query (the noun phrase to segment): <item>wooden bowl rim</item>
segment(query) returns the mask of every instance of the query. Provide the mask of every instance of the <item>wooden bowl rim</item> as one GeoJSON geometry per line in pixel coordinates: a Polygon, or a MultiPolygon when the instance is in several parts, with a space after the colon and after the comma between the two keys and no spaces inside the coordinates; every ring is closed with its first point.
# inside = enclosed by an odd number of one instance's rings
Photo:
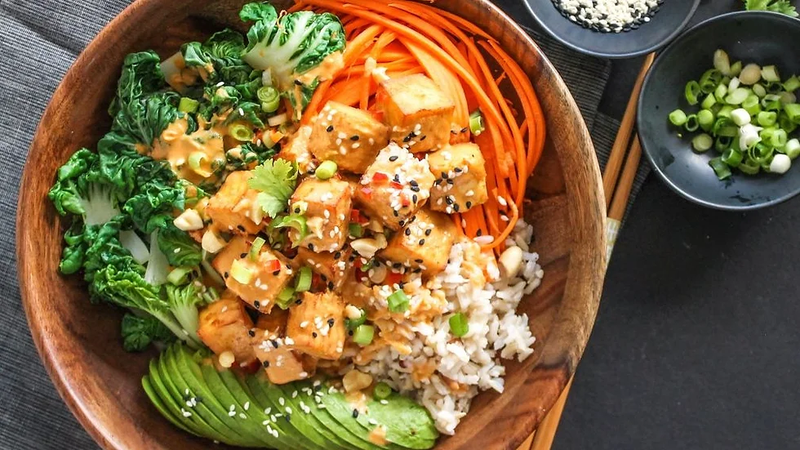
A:
{"type": "MultiPolygon", "coordinates": [[[[36,201],[47,201],[33,196],[31,190],[25,188],[37,174],[31,164],[32,155],[42,152],[40,143],[43,123],[58,108],[51,99],[62,98],[67,91],[67,81],[75,76],[94,54],[105,36],[115,34],[140,10],[145,10],[164,0],[138,0],[128,6],[101,30],[80,54],[57,87],[43,114],[32,141],[23,171],[17,208],[16,228],[17,266],[22,300],[32,337],[45,367],[59,394],[84,428],[104,449],[124,449],[128,439],[119,435],[118,430],[107,425],[112,422],[92,399],[78,393],[71,387],[79,381],[74,377],[79,371],[63,361],[46,333],[49,325],[37,311],[36,305],[43,303],[44,294],[32,278],[26,278],[24,274],[38,273],[36,256],[30,243],[33,237],[29,233],[27,224],[38,219],[22,213],[26,205],[36,201]]],[[[548,389],[547,410],[551,408],[573,373],[584,350],[596,316],[605,270],[605,212],[596,217],[588,217],[596,221],[571,248],[571,255],[584,254],[582,267],[575,268],[571,257],[567,284],[580,273],[581,278],[590,277],[586,283],[592,289],[582,289],[580,293],[592,295],[583,299],[590,311],[581,324],[582,333],[571,332],[576,337],[566,353],[576,355],[573,361],[567,355],[559,368],[564,376],[548,377],[547,382],[556,389],[548,389]]],[[[573,130],[580,145],[574,150],[580,153],[578,157],[586,160],[595,182],[580,188],[599,205],[604,205],[599,168],[591,138],[575,101],[563,80],[547,57],[531,37],[515,21],[489,0],[470,0],[501,18],[514,34],[524,41],[525,46],[536,51],[544,68],[541,73],[551,73],[553,83],[564,93],[567,109],[573,113],[573,120],[577,127],[573,130]]],[[[527,438],[544,415],[542,414],[521,419],[507,434],[508,448],[515,448],[527,438]]],[[[549,342],[545,342],[540,352],[545,353],[549,342]]],[[[554,323],[551,335],[560,330],[554,323]]],[[[526,381],[532,380],[533,367],[526,381]]],[[[147,438],[141,437],[135,441],[146,442],[147,438]]],[[[507,391],[506,396],[515,394],[507,391]]]]}

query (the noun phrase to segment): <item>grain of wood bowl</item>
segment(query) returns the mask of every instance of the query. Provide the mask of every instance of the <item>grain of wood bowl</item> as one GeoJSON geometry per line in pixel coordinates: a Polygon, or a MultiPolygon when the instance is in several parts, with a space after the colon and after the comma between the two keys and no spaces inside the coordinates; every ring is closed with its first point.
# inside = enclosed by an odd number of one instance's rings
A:
{"type": "MultiPolygon", "coordinates": [[[[63,277],[57,271],[64,225],[46,196],[57,168],[79,147],[92,148],[110,124],[106,112],[126,53],[152,48],[165,57],[178,49],[181,42],[202,39],[221,27],[238,23],[235,13],[243,1],[225,0],[137,0],[112,22],[88,46],[61,82],[44,114],[33,141],[23,175],[17,220],[17,250],[21,291],[33,339],[57,389],[79,421],[102,447],[109,449],[208,449],[209,442],[183,433],[161,417],[141,389],[141,380],[155,351],[132,355],[124,351],[119,340],[120,311],[106,305],[91,304],[80,277],[63,277]]],[[[522,363],[508,363],[505,393],[484,392],[475,399],[470,413],[463,419],[454,436],[441,439],[436,448],[513,449],[530,434],[552,406],[577,366],[590,334],[598,306],[605,266],[604,202],[598,165],[590,138],[577,107],[564,82],[533,40],[488,0],[437,0],[436,6],[464,17],[493,36],[530,76],[546,115],[548,139],[543,157],[529,183],[526,219],[535,227],[535,247],[545,271],[544,283],[519,306],[530,318],[530,327],[537,338],[534,354],[522,363]]]]}

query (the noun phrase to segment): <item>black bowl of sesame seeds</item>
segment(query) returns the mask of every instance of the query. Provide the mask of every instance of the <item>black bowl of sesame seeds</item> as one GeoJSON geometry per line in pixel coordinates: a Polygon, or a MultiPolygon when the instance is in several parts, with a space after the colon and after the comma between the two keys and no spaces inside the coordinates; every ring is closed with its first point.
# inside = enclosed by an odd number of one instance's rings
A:
{"type": "Polygon", "coordinates": [[[586,54],[606,58],[631,58],[655,51],[666,45],[680,33],[688,23],[701,0],[522,0],[540,26],[564,45],[586,54]]]}

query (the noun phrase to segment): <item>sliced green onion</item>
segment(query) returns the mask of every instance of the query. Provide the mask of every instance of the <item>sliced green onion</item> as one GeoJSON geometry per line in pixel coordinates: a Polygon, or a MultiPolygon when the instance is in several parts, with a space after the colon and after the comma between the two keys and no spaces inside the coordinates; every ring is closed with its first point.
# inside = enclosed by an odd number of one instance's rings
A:
{"type": "Polygon", "coordinates": [[[782,129],[775,129],[771,134],[767,140],[768,144],[775,148],[782,148],[786,145],[788,140],[788,136],[786,131],[782,129]]]}
{"type": "Polygon", "coordinates": [[[409,299],[405,293],[401,290],[397,290],[387,297],[388,307],[391,312],[403,312],[408,310],[409,304],[409,299]]]}
{"type": "Polygon", "coordinates": [[[359,309],[361,315],[355,319],[345,318],[345,325],[348,330],[355,330],[358,326],[363,325],[366,321],[366,315],[365,310],[359,309]]]}
{"type": "Polygon", "coordinates": [[[264,86],[259,88],[257,92],[257,97],[261,103],[262,111],[266,113],[272,113],[278,110],[280,103],[280,96],[277,90],[270,86],[264,86]]]}
{"type": "Polygon", "coordinates": [[[235,259],[231,265],[230,270],[230,275],[233,279],[239,283],[244,285],[248,285],[252,280],[254,274],[252,270],[248,267],[239,259],[235,259]]]}
{"type": "Polygon", "coordinates": [[[772,65],[770,66],[766,66],[762,68],[761,72],[761,76],[765,81],[770,82],[776,83],[780,82],[780,77],[777,70],[776,66],[772,65]]]}
{"type": "Polygon", "coordinates": [[[739,105],[743,103],[751,93],[751,89],[743,88],[739,87],[728,93],[724,101],[730,105],[739,105]]]}
{"type": "Polygon", "coordinates": [[[378,382],[375,386],[373,390],[373,397],[378,400],[384,400],[388,398],[393,392],[391,387],[387,384],[383,382],[378,382]]]}
{"type": "Polygon", "coordinates": [[[730,177],[732,173],[729,166],[722,161],[721,158],[715,158],[711,160],[710,159],[709,164],[712,168],[717,176],[719,180],[724,180],[730,177]]]}
{"type": "Polygon", "coordinates": [[[321,180],[327,180],[331,178],[337,173],[338,167],[335,162],[330,160],[326,160],[321,163],[317,168],[315,172],[316,177],[321,180]]]}
{"type": "Polygon", "coordinates": [[[688,116],[686,122],[685,121],[684,127],[687,131],[692,132],[696,131],[700,126],[699,124],[697,115],[693,114],[688,116]]]}
{"type": "Polygon", "coordinates": [[[290,214],[292,215],[285,216],[279,219],[273,220],[270,224],[270,228],[274,229],[291,228],[297,231],[299,235],[295,243],[297,246],[297,242],[302,241],[308,234],[308,228],[306,219],[303,215],[290,214]]]}
{"type": "Polygon", "coordinates": [[[732,148],[727,149],[721,157],[721,161],[729,166],[734,168],[739,166],[741,162],[743,157],[742,153],[732,148]]]}
{"type": "Polygon", "coordinates": [[[784,111],[791,122],[796,124],[800,124],[800,104],[793,103],[791,104],[787,104],[783,106],[784,111]]]}
{"type": "Polygon", "coordinates": [[[219,295],[218,291],[213,287],[208,287],[204,293],[202,294],[202,298],[204,299],[206,303],[212,303],[218,300],[220,296],[219,295]]]}
{"type": "Polygon", "coordinates": [[[674,125],[679,127],[683,126],[686,122],[688,116],[681,109],[677,109],[669,114],[669,121],[674,125]]]}
{"type": "Polygon", "coordinates": [[[700,78],[699,82],[702,92],[709,94],[713,92],[722,79],[722,75],[719,70],[713,69],[709,69],[700,78]]]}
{"type": "Polygon", "coordinates": [[[469,323],[467,317],[462,313],[457,313],[449,318],[449,323],[451,332],[454,336],[458,337],[462,337],[468,333],[469,329],[469,323]]]}
{"type": "Polygon", "coordinates": [[[203,163],[207,160],[207,156],[204,152],[200,151],[195,151],[190,154],[188,158],[188,162],[191,169],[196,172],[199,171],[206,172],[208,171],[203,170],[203,163]]]}
{"type": "Polygon", "coordinates": [[[780,101],[780,96],[773,94],[767,94],[761,101],[762,108],[767,111],[779,111],[782,109],[782,105],[780,101]]]}
{"type": "Polygon", "coordinates": [[[351,236],[357,238],[359,238],[363,236],[363,229],[362,225],[355,223],[350,223],[348,229],[350,237],[351,236]]]}
{"type": "Polygon", "coordinates": [[[758,96],[754,94],[748,96],[742,104],[742,108],[746,110],[750,115],[757,115],[761,110],[760,104],[760,100],[758,96]]]}
{"type": "Polygon", "coordinates": [[[778,123],[780,127],[788,133],[792,133],[797,129],[800,124],[791,120],[789,116],[785,112],[781,112],[778,116],[778,123]]]}
{"type": "Polygon", "coordinates": [[[795,75],[794,75],[783,83],[783,89],[788,92],[792,92],[800,88],[800,79],[795,75]]]}
{"type": "Polygon", "coordinates": [[[800,141],[795,138],[790,140],[789,140],[783,148],[782,151],[786,155],[793,160],[800,156],[800,141]]]}
{"type": "Polygon", "coordinates": [[[471,133],[476,136],[483,132],[485,128],[482,115],[480,109],[477,109],[470,114],[469,119],[469,125],[471,133]]]}
{"type": "Polygon", "coordinates": [[[757,118],[757,122],[760,126],[765,127],[769,127],[774,125],[777,121],[777,113],[769,111],[763,111],[758,113],[757,118]]]}
{"type": "Polygon", "coordinates": [[[760,165],[755,163],[751,160],[747,159],[739,164],[737,168],[742,172],[749,175],[755,175],[759,173],[761,168],[760,165]]]}
{"type": "Polygon", "coordinates": [[[254,136],[253,130],[247,126],[242,124],[235,123],[228,126],[228,131],[231,136],[238,141],[243,142],[248,142],[252,140],[254,136]]]}
{"type": "Polygon", "coordinates": [[[730,74],[730,76],[735,76],[733,77],[739,76],[742,70],[743,66],[741,61],[737,61],[731,65],[730,74]]]}
{"type": "Polygon", "coordinates": [[[174,285],[181,285],[187,282],[190,274],[193,272],[193,268],[187,267],[176,267],[168,274],[166,279],[170,283],[174,285]]]}
{"type": "Polygon", "coordinates": [[[732,106],[728,105],[725,105],[721,107],[721,108],[717,113],[717,117],[725,117],[730,119],[732,111],[736,109],[732,106]]]}
{"type": "Polygon", "coordinates": [[[260,237],[256,237],[253,242],[251,247],[249,251],[249,258],[252,262],[257,260],[263,246],[266,242],[264,238],[260,237]]]}
{"type": "Polygon", "coordinates": [[[370,260],[363,264],[360,268],[361,271],[364,272],[368,272],[374,265],[375,261],[374,259],[370,259],[370,260]]]}
{"type": "Polygon", "coordinates": [[[715,136],[719,136],[734,137],[738,135],[738,128],[732,121],[729,117],[719,117],[715,122],[712,128],[712,132],[715,136]]]}
{"type": "Polygon", "coordinates": [[[767,83],[766,90],[769,94],[775,94],[775,95],[779,94],[783,91],[783,87],[781,83],[773,82],[767,83]]]}
{"type": "Polygon", "coordinates": [[[685,90],[685,95],[687,102],[691,105],[696,105],[698,102],[698,97],[702,91],[700,85],[695,81],[691,81],[686,84],[685,90]]]}
{"type": "Polygon", "coordinates": [[[370,325],[360,325],[354,330],[353,339],[354,342],[362,346],[368,345],[372,343],[374,335],[374,327],[370,325]]]}
{"type": "Polygon", "coordinates": [[[193,113],[197,111],[199,106],[199,101],[193,99],[188,97],[182,97],[179,102],[178,111],[186,113],[193,113]]]}
{"type": "Polygon", "coordinates": [[[704,152],[710,149],[714,145],[714,141],[712,137],[705,133],[703,133],[696,136],[692,141],[692,145],[695,151],[700,152],[704,152]]]}
{"type": "Polygon", "coordinates": [[[704,109],[697,113],[697,121],[701,128],[705,131],[710,131],[713,126],[714,122],[714,115],[710,110],[704,109]]]}
{"type": "Polygon", "coordinates": [[[715,141],[714,147],[717,152],[723,153],[727,149],[731,148],[733,141],[733,137],[723,136],[719,136],[715,141]]]}
{"type": "Polygon", "coordinates": [[[282,309],[286,310],[293,302],[295,298],[295,292],[294,288],[286,287],[279,293],[276,299],[276,304],[282,309]]]}
{"type": "Polygon", "coordinates": [[[716,103],[716,100],[714,94],[708,94],[701,104],[701,108],[708,110],[712,108],[716,103]]]}
{"type": "Polygon", "coordinates": [[[727,86],[724,84],[719,84],[715,90],[714,95],[717,101],[719,102],[723,102],[726,95],[728,91],[727,86]]]}
{"type": "Polygon", "coordinates": [[[753,85],[752,89],[755,95],[759,97],[760,98],[762,98],[767,95],[767,90],[762,84],[758,83],[754,85],[753,85]]]}
{"type": "Polygon", "coordinates": [[[307,291],[311,288],[312,280],[312,271],[310,267],[305,266],[300,268],[295,284],[295,292],[303,292],[307,291]]]}

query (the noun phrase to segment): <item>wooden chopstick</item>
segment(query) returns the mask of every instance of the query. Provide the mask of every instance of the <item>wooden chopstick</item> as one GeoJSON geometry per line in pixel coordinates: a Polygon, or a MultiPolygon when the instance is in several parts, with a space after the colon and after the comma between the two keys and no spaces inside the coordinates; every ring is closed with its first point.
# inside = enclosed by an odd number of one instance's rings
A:
{"type": "MultiPolygon", "coordinates": [[[[624,215],[641,158],[641,147],[638,136],[634,136],[629,152],[624,152],[628,147],[633,130],[639,94],[645,76],[653,62],[655,54],[651,53],[645,59],[639,73],[628,103],[607,164],[603,175],[604,191],[606,195],[606,205],[608,209],[607,218],[616,221],[621,221],[624,215]],[[620,179],[620,170],[622,174],[620,179]]],[[[557,430],[574,377],[568,382],[555,404],[548,414],[542,421],[537,429],[517,450],[550,450],[557,430]]]]}
{"type": "Polygon", "coordinates": [[[628,147],[635,122],[636,110],[640,92],[645,76],[654,60],[655,54],[650,52],[645,58],[635,83],[624,114],[603,175],[603,185],[606,196],[606,208],[610,206],[613,193],[622,167],[622,163],[625,158],[625,151],[628,147]]]}

